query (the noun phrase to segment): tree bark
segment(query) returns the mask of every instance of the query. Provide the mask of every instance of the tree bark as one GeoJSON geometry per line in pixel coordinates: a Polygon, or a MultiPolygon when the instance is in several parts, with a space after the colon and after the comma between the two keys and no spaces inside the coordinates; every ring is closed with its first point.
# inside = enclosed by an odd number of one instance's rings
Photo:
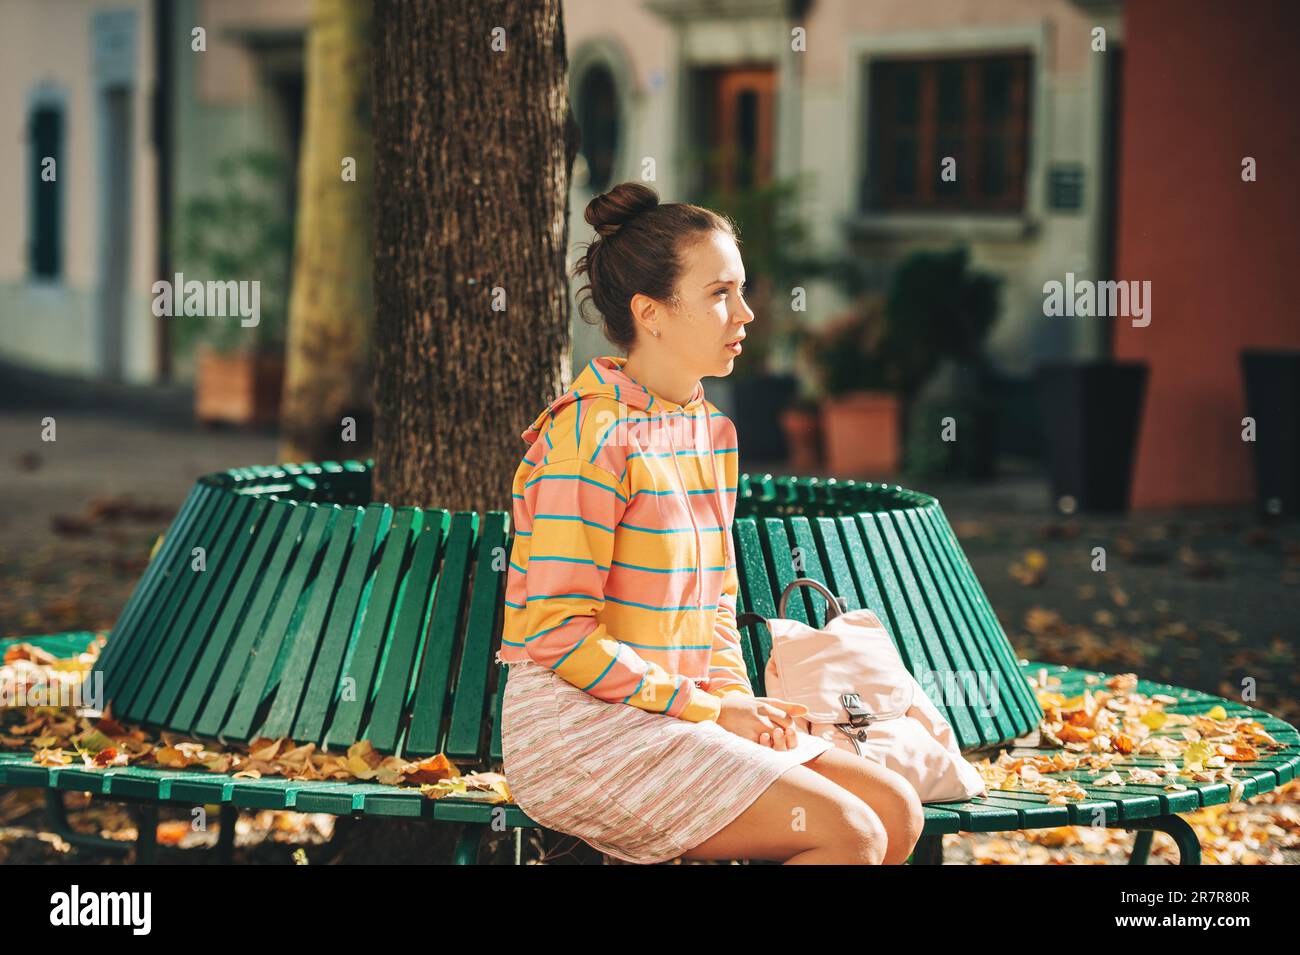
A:
{"type": "Polygon", "coordinates": [[[306,97],[293,277],[286,347],[285,385],[281,418],[281,461],[364,458],[372,446],[370,335],[372,315],[372,157],[370,102],[371,3],[351,0],[313,0],[306,56],[306,97]],[[345,179],[345,162],[349,158],[355,161],[355,178],[345,179]],[[343,418],[355,419],[354,437],[345,433],[343,418]]]}
{"type": "Polygon", "coordinates": [[[570,333],[566,265],[568,184],[578,138],[567,104],[566,55],[560,0],[490,0],[472,5],[377,0],[374,59],[376,193],[374,218],[376,454],[373,499],[399,505],[424,505],[466,510],[509,509],[511,479],[524,451],[519,435],[535,414],[568,386],[570,333]]]}

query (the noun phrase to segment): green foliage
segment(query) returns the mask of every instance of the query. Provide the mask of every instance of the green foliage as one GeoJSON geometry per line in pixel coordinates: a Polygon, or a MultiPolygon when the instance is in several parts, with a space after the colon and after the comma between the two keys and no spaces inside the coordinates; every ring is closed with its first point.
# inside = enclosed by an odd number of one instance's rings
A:
{"type": "Polygon", "coordinates": [[[883,346],[888,333],[883,299],[878,295],[865,295],[859,297],[849,309],[815,329],[800,329],[796,337],[805,358],[816,371],[821,392],[832,397],[856,391],[895,390],[898,386],[897,369],[890,366],[883,346]]]}
{"type": "Polygon", "coordinates": [[[260,320],[257,326],[245,329],[237,318],[178,316],[173,320],[173,340],[179,353],[188,354],[200,340],[221,351],[276,349],[283,346],[287,317],[294,224],[285,210],[286,166],[277,154],[262,151],[250,151],[225,157],[218,162],[212,190],[187,198],[178,214],[175,258],[187,281],[260,281],[260,320]]]}
{"type": "Polygon", "coordinates": [[[929,371],[943,357],[965,360],[978,358],[985,335],[996,319],[1000,281],[992,275],[968,271],[969,252],[965,246],[958,246],[946,251],[916,251],[904,259],[892,276],[887,297],[887,310],[890,317],[891,345],[910,368],[929,371]]]}
{"type": "Polygon", "coordinates": [[[862,291],[868,285],[863,268],[850,261],[833,262],[827,273],[855,298],[851,308],[822,327],[801,331],[797,337],[804,355],[817,370],[823,392],[832,396],[860,390],[892,390],[908,401],[945,358],[978,362],[983,338],[997,317],[998,280],[989,274],[968,272],[968,254],[964,246],[941,252],[919,251],[907,257],[894,272],[885,298],[862,291]]]}

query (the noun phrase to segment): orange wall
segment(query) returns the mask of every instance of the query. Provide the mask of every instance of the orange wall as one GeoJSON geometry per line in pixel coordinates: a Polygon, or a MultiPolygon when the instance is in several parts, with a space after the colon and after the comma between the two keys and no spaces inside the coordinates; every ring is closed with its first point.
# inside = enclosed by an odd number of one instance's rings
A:
{"type": "Polygon", "coordinates": [[[1239,354],[1243,347],[1300,347],[1300,322],[1295,295],[1300,279],[1296,237],[1300,227],[1300,125],[1293,96],[1300,85],[1300,61],[1295,44],[1300,32],[1300,4],[1292,0],[1258,0],[1234,5],[1212,0],[1132,0],[1124,6],[1126,45],[1119,186],[1117,279],[1151,280],[1151,325],[1135,329],[1127,319],[1116,323],[1115,357],[1148,361],[1150,374],[1133,485],[1133,506],[1148,507],[1246,502],[1253,498],[1251,448],[1239,439],[1245,401],[1239,354]],[[1241,162],[1248,155],[1258,161],[1257,182],[1242,182],[1241,162]]]}

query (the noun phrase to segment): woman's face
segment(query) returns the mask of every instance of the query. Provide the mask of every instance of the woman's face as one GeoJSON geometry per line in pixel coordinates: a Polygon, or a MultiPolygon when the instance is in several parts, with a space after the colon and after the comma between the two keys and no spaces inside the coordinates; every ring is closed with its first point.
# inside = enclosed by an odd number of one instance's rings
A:
{"type": "Polygon", "coordinates": [[[740,341],[746,334],[745,327],[755,316],[744,300],[745,270],[735,242],[726,232],[715,230],[684,251],[686,267],[677,287],[677,311],[661,324],[661,345],[693,377],[723,377],[729,375],[742,349],[740,341]]]}

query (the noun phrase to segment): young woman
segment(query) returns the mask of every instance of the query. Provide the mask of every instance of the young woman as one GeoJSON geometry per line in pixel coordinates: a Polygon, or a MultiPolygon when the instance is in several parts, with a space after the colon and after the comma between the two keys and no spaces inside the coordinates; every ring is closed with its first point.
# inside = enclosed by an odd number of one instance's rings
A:
{"type": "Polygon", "coordinates": [[[700,378],[730,374],[753,316],[744,299],[745,275],[734,228],[726,218],[695,205],[660,203],[653,189],[625,182],[590,202],[584,216],[598,234],[576,268],[613,344],[628,355],[596,358],[522,435],[529,447],[513,479],[514,546],[509,565],[501,662],[509,667],[502,714],[504,770],[514,798],[531,818],[628,862],[653,863],[676,859],[762,859],[798,863],[902,863],[920,835],[923,817],[916,793],[901,776],[796,729],[797,704],[753,694],[747,675],[736,622],[737,573],[731,538],[739,471],[734,424],[704,398],[700,378]]]}

